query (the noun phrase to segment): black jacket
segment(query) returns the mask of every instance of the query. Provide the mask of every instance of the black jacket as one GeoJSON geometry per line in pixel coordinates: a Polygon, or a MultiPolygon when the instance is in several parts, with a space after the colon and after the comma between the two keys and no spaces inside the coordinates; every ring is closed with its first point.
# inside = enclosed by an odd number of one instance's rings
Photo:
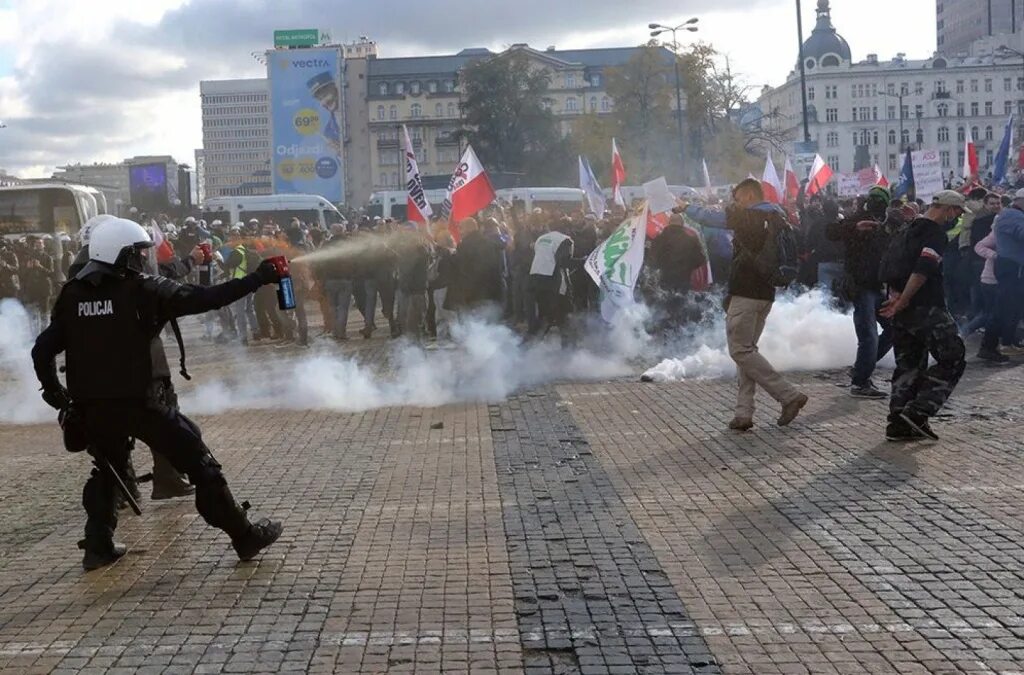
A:
{"type": "Polygon", "coordinates": [[[898,225],[895,221],[887,220],[884,215],[873,214],[862,208],[849,218],[828,224],[826,228],[826,233],[829,240],[835,242],[842,242],[844,249],[843,259],[846,274],[858,290],[880,290],[879,263],[894,232],[898,225]],[[856,224],[862,221],[872,221],[878,224],[872,230],[859,230],[856,224]]]}
{"type": "Polygon", "coordinates": [[[697,237],[686,230],[682,225],[670,224],[652,241],[650,252],[651,267],[658,271],[660,287],[668,291],[683,292],[690,290],[690,281],[693,271],[705,264],[706,260],[703,250],[697,237]]]}
{"type": "Polygon", "coordinates": [[[500,303],[502,298],[503,281],[502,277],[503,263],[503,245],[480,231],[467,233],[460,242],[453,257],[455,282],[449,289],[445,304],[445,309],[471,308],[489,302],[500,303]]]}

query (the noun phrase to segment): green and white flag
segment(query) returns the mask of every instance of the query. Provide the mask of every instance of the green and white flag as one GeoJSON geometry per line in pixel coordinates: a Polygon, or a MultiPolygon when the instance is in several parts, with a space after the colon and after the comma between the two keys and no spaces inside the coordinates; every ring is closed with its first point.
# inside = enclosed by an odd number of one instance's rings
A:
{"type": "Polygon", "coordinates": [[[621,309],[635,304],[634,291],[643,264],[646,233],[647,209],[646,204],[642,212],[623,222],[610,237],[594,250],[584,263],[586,271],[602,291],[601,313],[605,321],[611,322],[615,314],[621,309]]]}

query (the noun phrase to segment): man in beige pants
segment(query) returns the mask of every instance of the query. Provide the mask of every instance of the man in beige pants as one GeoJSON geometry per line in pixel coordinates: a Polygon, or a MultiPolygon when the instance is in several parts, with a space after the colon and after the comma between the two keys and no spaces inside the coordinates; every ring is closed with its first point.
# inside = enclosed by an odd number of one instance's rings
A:
{"type": "Polygon", "coordinates": [[[753,425],[755,386],[760,385],[783,407],[777,424],[784,427],[793,421],[808,401],[807,397],[775,371],[771,364],[759,353],[758,342],[775,298],[775,286],[758,266],[757,255],[764,246],[775,246],[774,239],[768,235],[772,228],[785,225],[785,213],[776,205],[765,201],[760,183],[754,179],[746,179],[733,189],[733,203],[723,211],[713,210],[694,205],[686,206],[686,215],[706,226],[733,230],[733,254],[726,304],[727,314],[726,329],[729,352],[737,367],[738,392],[734,418],[729,424],[730,429],[747,432],[753,425]]]}

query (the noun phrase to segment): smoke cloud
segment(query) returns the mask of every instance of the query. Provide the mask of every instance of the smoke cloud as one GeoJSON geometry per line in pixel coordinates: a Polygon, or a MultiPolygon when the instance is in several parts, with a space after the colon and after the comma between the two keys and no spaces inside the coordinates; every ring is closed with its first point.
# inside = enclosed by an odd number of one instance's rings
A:
{"type": "Polygon", "coordinates": [[[56,413],[45,404],[40,397],[38,384],[34,372],[30,354],[34,342],[28,313],[20,303],[12,299],[2,299],[0,303],[0,423],[10,423],[21,424],[56,420],[56,413]]]}

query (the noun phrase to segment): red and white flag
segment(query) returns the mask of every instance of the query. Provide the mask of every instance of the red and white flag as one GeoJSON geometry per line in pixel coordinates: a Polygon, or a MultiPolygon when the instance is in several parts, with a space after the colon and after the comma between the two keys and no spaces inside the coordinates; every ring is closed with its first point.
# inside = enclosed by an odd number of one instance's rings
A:
{"type": "Polygon", "coordinates": [[[785,192],[785,203],[795,203],[799,193],[799,181],[791,163],[790,159],[787,154],[785,158],[784,170],[785,192]]]}
{"type": "Polygon", "coordinates": [[[876,163],[873,168],[874,176],[874,184],[883,187],[889,187],[889,182],[886,176],[882,172],[876,163]]]}
{"type": "Polygon", "coordinates": [[[766,163],[761,182],[765,200],[772,203],[781,204],[783,200],[783,190],[782,185],[769,153],[766,159],[766,163]]]}
{"type": "Polygon", "coordinates": [[[969,125],[966,129],[966,134],[964,155],[963,176],[964,180],[969,183],[978,176],[979,170],[979,163],[977,149],[969,125]]]}
{"type": "Polygon", "coordinates": [[[403,124],[405,164],[405,178],[407,194],[407,221],[425,224],[433,214],[432,209],[424,193],[422,180],[419,171],[414,148],[407,129],[403,124]]]}
{"type": "Polygon", "coordinates": [[[167,240],[158,224],[153,220],[152,227],[152,236],[154,244],[154,248],[156,253],[156,259],[158,264],[165,264],[175,257],[175,252],[169,240],[167,240]]]}
{"type": "Polygon", "coordinates": [[[450,222],[457,225],[462,219],[471,217],[494,201],[496,194],[487,174],[471,146],[467,146],[459,164],[456,168],[450,184],[451,200],[451,213],[450,222]]]}
{"type": "Polygon", "coordinates": [[[810,170],[807,187],[805,192],[808,197],[818,192],[824,188],[833,176],[833,172],[830,166],[822,159],[820,155],[816,154],[810,170]]]}
{"type": "Polygon", "coordinates": [[[613,201],[624,208],[627,206],[621,191],[621,186],[625,183],[626,177],[626,171],[614,137],[612,143],[611,182],[613,201]]]}

